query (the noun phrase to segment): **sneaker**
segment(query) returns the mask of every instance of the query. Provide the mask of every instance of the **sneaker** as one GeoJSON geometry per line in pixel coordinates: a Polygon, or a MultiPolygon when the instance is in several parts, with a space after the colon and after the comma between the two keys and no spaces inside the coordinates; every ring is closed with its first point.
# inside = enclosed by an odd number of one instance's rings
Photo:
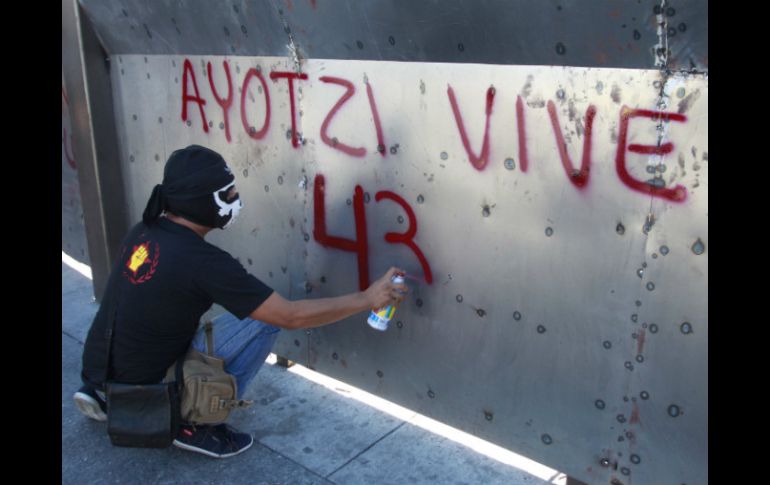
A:
{"type": "Polygon", "coordinates": [[[107,420],[107,410],[106,401],[103,396],[95,389],[84,384],[73,396],[75,404],[82,414],[92,419],[102,422],[107,420]]]}
{"type": "Polygon", "coordinates": [[[216,458],[225,458],[237,455],[251,447],[253,443],[253,437],[247,433],[242,433],[225,424],[213,425],[201,425],[197,426],[185,424],[181,426],[177,437],[173,442],[174,446],[185,450],[192,451],[216,458]]]}

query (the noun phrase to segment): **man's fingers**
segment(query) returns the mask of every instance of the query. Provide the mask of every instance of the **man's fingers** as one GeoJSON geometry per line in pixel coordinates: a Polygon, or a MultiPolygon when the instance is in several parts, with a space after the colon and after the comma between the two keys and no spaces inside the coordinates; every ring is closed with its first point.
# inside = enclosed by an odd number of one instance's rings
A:
{"type": "Polygon", "coordinates": [[[391,267],[386,273],[383,277],[386,281],[391,281],[395,275],[404,275],[405,271],[397,267],[391,267]]]}

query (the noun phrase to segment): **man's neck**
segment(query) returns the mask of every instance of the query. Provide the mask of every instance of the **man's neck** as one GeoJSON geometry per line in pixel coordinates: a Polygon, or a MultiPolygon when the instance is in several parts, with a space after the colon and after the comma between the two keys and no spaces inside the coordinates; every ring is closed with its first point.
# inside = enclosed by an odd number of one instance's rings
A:
{"type": "Polygon", "coordinates": [[[205,238],[205,235],[213,229],[213,228],[197,224],[186,219],[169,212],[166,212],[165,217],[172,222],[186,227],[192,230],[202,238],[205,238]]]}

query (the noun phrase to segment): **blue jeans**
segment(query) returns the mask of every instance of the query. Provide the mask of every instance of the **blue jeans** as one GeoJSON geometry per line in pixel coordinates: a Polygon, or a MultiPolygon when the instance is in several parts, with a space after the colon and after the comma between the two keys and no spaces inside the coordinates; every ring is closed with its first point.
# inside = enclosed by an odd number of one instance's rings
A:
{"type": "MultiPolygon", "coordinates": [[[[247,318],[240,320],[230,313],[226,313],[213,319],[214,355],[225,361],[225,370],[236,378],[238,390],[237,398],[241,399],[248,384],[255,377],[271,350],[278,336],[280,329],[260,321],[247,318]]],[[[201,352],[206,352],[206,337],[203,325],[201,324],[192,342],[193,347],[201,352]]]]}

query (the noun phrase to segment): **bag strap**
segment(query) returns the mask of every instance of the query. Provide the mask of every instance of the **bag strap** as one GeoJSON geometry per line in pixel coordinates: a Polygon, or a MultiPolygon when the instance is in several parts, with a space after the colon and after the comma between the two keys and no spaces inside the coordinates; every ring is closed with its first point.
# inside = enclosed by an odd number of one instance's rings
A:
{"type": "Polygon", "coordinates": [[[104,372],[104,379],[102,384],[105,389],[107,382],[111,380],[111,361],[112,339],[115,327],[115,322],[117,318],[118,306],[117,302],[115,302],[112,316],[110,320],[110,325],[105,331],[106,346],[104,372]]]}
{"type": "Polygon", "coordinates": [[[231,399],[222,399],[217,396],[213,396],[211,399],[209,412],[213,414],[221,410],[226,409],[232,410],[238,408],[244,408],[248,407],[252,405],[254,401],[253,400],[231,399]]]}
{"type": "MultiPolygon", "coordinates": [[[[214,349],[213,326],[212,321],[208,320],[204,324],[204,329],[206,333],[207,350],[206,354],[214,358],[214,349]]],[[[179,387],[184,383],[184,374],[183,370],[184,362],[187,355],[186,352],[181,355],[176,364],[175,369],[175,379],[179,387]]]]}
{"type": "Polygon", "coordinates": [[[204,329],[206,334],[207,350],[206,354],[212,357],[214,356],[214,344],[213,329],[213,325],[211,321],[207,320],[204,324],[204,329]]]}
{"type": "Polygon", "coordinates": [[[177,391],[181,397],[184,381],[183,365],[187,354],[186,352],[181,355],[177,361],[175,368],[175,380],[177,391]]]}

